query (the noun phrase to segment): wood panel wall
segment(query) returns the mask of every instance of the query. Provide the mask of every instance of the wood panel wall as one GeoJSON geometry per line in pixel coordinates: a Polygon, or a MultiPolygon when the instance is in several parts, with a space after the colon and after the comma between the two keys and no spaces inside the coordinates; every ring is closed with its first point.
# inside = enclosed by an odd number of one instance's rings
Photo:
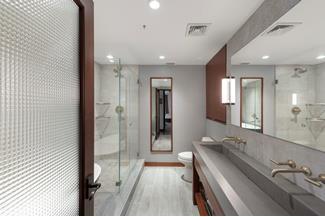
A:
{"type": "Polygon", "coordinates": [[[227,66],[227,47],[226,45],[206,64],[206,118],[215,121],[220,122],[226,124],[226,106],[222,104],[221,98],[222,94],[221,92],[222,78],[226,78],[227,66]]]}

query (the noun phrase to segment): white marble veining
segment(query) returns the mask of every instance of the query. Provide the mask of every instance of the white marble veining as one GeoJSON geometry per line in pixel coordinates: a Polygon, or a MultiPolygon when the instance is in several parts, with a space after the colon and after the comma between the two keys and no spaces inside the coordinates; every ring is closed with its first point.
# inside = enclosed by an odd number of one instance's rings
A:
{"type": "Polygon", "coordinates": [[[184,168],[174,167],[145,167],[145,168],[139,182],[126,215],[137,216],[195,216],[199,215],[197,207],[192,204],[192,184],[183,181],[180,177],[184,168]]]}

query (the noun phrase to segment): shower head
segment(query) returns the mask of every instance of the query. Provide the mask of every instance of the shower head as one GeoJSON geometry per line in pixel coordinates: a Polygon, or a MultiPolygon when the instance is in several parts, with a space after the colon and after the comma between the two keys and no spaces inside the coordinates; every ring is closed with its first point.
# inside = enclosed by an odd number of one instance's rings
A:
{"type": "Polygon", "coordinates": [[[290,77],[295,78],[300,78],[301,76],[300,75],[308,71],[305,67],[298,67],[294,68],[294,74],[290,77]]]}
{"type": "Polygon", "coordinates": [[[300,74],[307,72],[307,69],[304,67],[298,67],[294,69],[295,71],[296,72],[300,74]]]}

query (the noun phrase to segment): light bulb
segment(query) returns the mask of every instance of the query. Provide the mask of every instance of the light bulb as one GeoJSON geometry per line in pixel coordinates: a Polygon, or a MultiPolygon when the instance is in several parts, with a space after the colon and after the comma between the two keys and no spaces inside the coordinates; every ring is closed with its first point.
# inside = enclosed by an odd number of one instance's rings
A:
{"type": "Polygon", "coordinates": [[[160,5],[160,4],[158,0],[151,0],[149,1],[149,5],[152,9],[156,10],[159,9],[160,5]]]}

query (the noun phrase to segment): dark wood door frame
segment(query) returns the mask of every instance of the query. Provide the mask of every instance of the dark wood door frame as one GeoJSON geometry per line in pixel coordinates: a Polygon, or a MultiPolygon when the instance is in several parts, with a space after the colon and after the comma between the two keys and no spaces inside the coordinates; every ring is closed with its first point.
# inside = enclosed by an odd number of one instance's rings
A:
{"type": "Polygon", "coordinates": [[[242,88],[242,83],[243,79],[248,79],[246,80],[252,79],[256,79],[261,80],[261,132],[259,133],[263,133],[264,117],[263,118],[264,114],[263,110],[264,108],[264,95],[263,97],[264,91],[264,81],[263,77],[241,77],[240,80],[240,126],[242,129],[242,111],[243,113],[242,102],[243,97],[242,88]]]}
{"type": "Polygon", "coordinates": [[[93,0],[73,0],[79,7],[79,26],[80,36],[79,40],[80,52],[80,172],[80,197],[79,206],[80,208],[79,215],[94,215],[94,200],[87,199],[87,178],[93,175],[94,165],[94,9],[93,0]]]}
{"type": "Polygon", "coordinates": [[[150,151],[156,153],[162,152],[160,153],[168,153],[173,152],[173,114],[173,78],[171,77],[151,77],[150,80],[150,86],[149,84],[150,92],[150,124],[149,122],[150,130],[150,151]],[[152,107],[152,94],[156,94],[154,93],[152,93],[152,80],[154,80],[155,79],[170,79],[171,81],[171,87],[169,91],[170,91],[171,97],[171,149],[166,151],[164,150],[153,150],[152,145],[152,107]]]}

